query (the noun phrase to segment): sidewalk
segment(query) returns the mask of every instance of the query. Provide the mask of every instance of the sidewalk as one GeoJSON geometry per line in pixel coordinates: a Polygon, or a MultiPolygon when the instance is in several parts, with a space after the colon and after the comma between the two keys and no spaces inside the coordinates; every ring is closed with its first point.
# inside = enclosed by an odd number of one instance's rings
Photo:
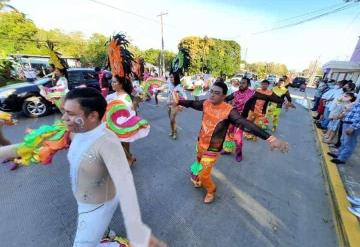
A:
{"type": "MultiPolygon", "coordinates": [[[[332,202],[334,212],[334,216],[337,223],[337,228],[340,246],[347,246],[352,247],[359,246],[360,240],[360,223],[359,219],[348,211],[349,203],[346,198],[347,194],[356,197],[360,197],[360,143],[348,162],[344,165],[337,165],[331,162],[331,157],[326,153],[330,151],[328,145],[322,142],[322,131],[314,126],[314,133],[318,143],[320,153],[323,157],[323,164],[322,162],[324,176],[328,182],[328,187],[332,202]]],[[[309,106],[310,104],[310,97],[308,97],[309,106]]]]}

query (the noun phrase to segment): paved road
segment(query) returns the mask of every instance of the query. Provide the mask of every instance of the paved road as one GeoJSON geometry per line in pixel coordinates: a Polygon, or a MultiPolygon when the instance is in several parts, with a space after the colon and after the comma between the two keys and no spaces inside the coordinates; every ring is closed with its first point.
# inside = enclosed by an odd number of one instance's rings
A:
{"type": "MultiPolygon", "coordinates": [[[[188,176],[188,167],[195,159],[194,146],[202,114],[193,110],[186,110],[179,115],[179,139],[175,141],[168,138],[168,126],[166,108],[164,104],[158,107],[145,102],[141,107],[141,115],[150,121],[152,127],[150,135],[145,139],[134,144],[132,148],[138,159],[133,171],[144,220],[160,238],[164,239],[171,247],[198,246],[211,247],[236,246],[257,247],[272,246],[277,247],[302,246],[338,246],[331,214],[328,196],[325,192],[319,157],[316,148],[309,113],[301,107],[283,114],[277,135],[289,141],[291,149],[290,154],[282,154],[270,151],[265,142],[246,142],[244,162],[236,163],[231,156],[222,157],[214,170],[214,175],[218,188],[216,200],[211,206],[203,204],[203,191],[191,187],[188,176]]],[[[76,222],[76,204],[71,192],[69,177],[69,168],[64,152],[60,152],[50,166],[36,166],[10,171],[4,166],[0,166],[1,197],[0,224],[1,246],[67,247],[71,246],[76,222]]],[[[39,119],[21,119],[19,125],[5,129],[6,135],[14,142],[20,141],[25,128],[53,122],[54,115],[39,119]]],[[[121,214],[117,211],[111,227],[121,234],[125,235],[121,214]]]]}

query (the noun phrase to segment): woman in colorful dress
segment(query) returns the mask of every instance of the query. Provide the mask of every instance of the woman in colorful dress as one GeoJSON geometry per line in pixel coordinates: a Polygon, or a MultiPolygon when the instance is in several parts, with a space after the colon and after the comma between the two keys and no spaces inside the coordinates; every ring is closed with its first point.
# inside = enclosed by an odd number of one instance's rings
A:
{"type": "Polygon", "coordinates": [[[43,96],[49,101],[53,103],[60,111],[66,94],[69,90],[68,86],[67,73],[66,69],[65,68],[59,69],[61,68],[56,68],[54,72],[57,78],[55,86],[51,87],[42,87],[40,93],[43,96]]]}
{"type": "Polygon", "coordinates": [[[169,77],[170,82],[172,85],[172,87],[169,87],[168,100],[169,107],[168,110],[168,116],[169,116],[171,132],[170,131],[169,136],[176,140],[177,138],[176,115],[177,117],[178,112],[182,111],[183,108],[180,106],[174,106],[173,104],[174,100],[178,98],[181,99],[187,99],[186,93],[185,92],[180,82],[180,78],[179,74],[171,74],[169,77]]]}
{"type": "Polygon", "coordinates": [[[116,133],[120,139],[126,155],[130,165],[132,165],[136,160],[135,156],[131,153],[130,148],[130,143],[140,138],[147,136],[150,130],[150,126],[148,125],[147,121],[143,120],[136,116],[131,96],[132,91],[132,87],[131,83],[128,79],[114,75],[112,81],[112,87],[115,92],[111,94],[106,97],[108,104],[106,116],[106,120],[108,127],[116,133]],[[112,121],[111,123],[108,121],[112,121]]]}

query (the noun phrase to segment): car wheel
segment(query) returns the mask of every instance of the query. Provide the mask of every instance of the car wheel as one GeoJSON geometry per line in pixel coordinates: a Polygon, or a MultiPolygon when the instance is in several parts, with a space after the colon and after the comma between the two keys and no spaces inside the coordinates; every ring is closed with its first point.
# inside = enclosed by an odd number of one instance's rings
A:
{"type": "Polygon", "coordinates": [[[25,99],[23,104],[22,106],[22,110],[24,114],[28,117],[41,117],[46,115],[50,112],[51,108],[51,107],[47,101],[40,97],[31,97],[26,99],[25,99]]]}

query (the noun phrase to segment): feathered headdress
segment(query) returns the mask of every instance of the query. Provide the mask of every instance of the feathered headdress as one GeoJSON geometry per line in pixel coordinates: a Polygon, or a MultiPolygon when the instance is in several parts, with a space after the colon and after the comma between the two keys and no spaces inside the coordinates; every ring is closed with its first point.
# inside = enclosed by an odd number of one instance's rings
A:
{"type": "Polygon", "coordinates": [[[173,60],[171,66],[170,73],[175,74],[184,75],[187,70],[188,70],[190,66],[191,58],[189,52],[189,51],[187,48],[179,47],[179,49],[178,53],[174,59],[173,60]]]}
{"type": "Polygon", "coordinates": [[[125,35],[119,33],[110,38],[111,39],[107,42],[108,48],[108,66],[111,70],[113,75],[117,75],[121,77],[128,77],[132,70],[133,55],[127,48],[129,44],[129,41],[127,40],[125,35]]]}
{"type": "Polygon", "coordinates": [[[62,54],[54,50],[54,43],[50,41],[46,41],[46,47],[48,50],[50,58],[50,62],[57,68],[60,69],[66,69],[69,67],[67,63],[64,59],[59,56],[62,54]]]}
{"type": "Polygon", "coordinates": [[[143,80],[143,76],[144,72],[145,63],[143,58],[137,58],[133,61],[132,66],[132,71],[137,78],[142,81],[143,80]]]}

